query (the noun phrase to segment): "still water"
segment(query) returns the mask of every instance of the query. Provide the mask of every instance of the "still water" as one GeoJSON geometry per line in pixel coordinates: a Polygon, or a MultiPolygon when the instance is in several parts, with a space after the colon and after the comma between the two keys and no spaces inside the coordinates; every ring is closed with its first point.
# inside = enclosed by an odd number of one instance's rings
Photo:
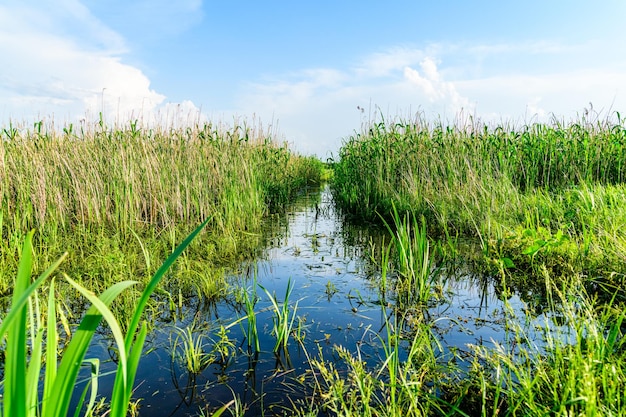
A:
{"type": "MultiPolygon", "coordinates": [[[[300,197],[287,213],[269,220],[266,248],[254,263],[242,265],[241,272],[230,276],[231,294],[224,302],[207,305],[201,303],[182,309],[176,320],[157,323],[147,342],[137,375],[134,398],[140,398],[139,413],[143,416],[185,416],[208,415],[235,397],[249,416],[281,414],[307,395],[307,387],[302,382],[311,370],[308,359],[322,357],[330,362],[335,358],[334,345],[341,345],[353,352],[358,351],[370,365],[380,360],[380,341],[385,339],[384,318],[392,312],[382,300],[379,291],[379,271],[370,255],[370,242],[379,240],[382,231],[367,227],[350,225],[334,208],[330,189],[312,189],[300,197]],[[264,288],[282,304],[289,281],[294,286],[289,300],[290,310],[299,339],[291,337],[287,351],[277,356],[273,352],[274,345],[272,304],[264,288]],[[197,374],[190,374],[183,365],[180,330],[191,328],[195,337],[203,336],[201,347],[208,353],[221,341],[225,353],[197,374]],[[245,338],[247,322],[241,300],[241,288],[258,297],[255,307],[260,345],[259,355],[249,355],[245,338]]],[[[512,295],[505,304],[488,281],[475,279],[468,275],[456,275],[445,280],[441,299],[427,310],[428,317],[435,323],[433,327],[442,347],[442,360],[454,353],[461,356],[469,344],[490,345],[505,338],[504,314],[519,313],[521,317],[526,304],[512,295]]],[[[100,337],[87,356],[99,356],[103,362],[102,373],[114,371],[114,354],[106,337],[100,337]]],[[[100,379],[100,393],[105,396],[114,376],[110,373],[100,379]]],[[[531,332],[534,322],[525,324],[531,332]]]]}

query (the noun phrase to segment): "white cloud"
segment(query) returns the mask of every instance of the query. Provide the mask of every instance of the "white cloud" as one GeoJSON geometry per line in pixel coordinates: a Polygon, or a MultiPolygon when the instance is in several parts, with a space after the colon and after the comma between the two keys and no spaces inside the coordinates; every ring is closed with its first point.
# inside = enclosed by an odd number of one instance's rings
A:
{"type": "Polygon", "coordinates": [[[0,8],[0,56],[8,57],[0,70],[0,114],[5,121],[9,116],[17,120],[49,116],[74,119],[89,113],[96,116],[101,110],[112,120],[155,110],[165,97],[151,89],[149,79],[137,68],[123,63],[120,54],[125,51],[124,41],[121,37],[98,21],[82,4],[74,0],[65,0],[57,3],[47,2],[38,3],[36,7],[28,2],[10,1],[0,8]],[[73,33],[67,33],[70,26],[73,33]]]}
{"type": "Polygon", "coordinates": [[[385,77],[395,72],[399,68],[414,64],[424,58],[424,52],[418,49],[404,48],[393,48],[387,51],[374,53],[364,59],[361,63],[357,65],[354,71],[355,75],[367,78],[385,77]]]}
{"type": "Polygon", "coordinates": [[[351,69],[308,70],[273,81],[248,85],[239,98],[240,108],[244,113],[257,112],[263,120],[279,117],[281,129],[298,150],[325,156],[328,150],[336,152],[342,140],[358,129],[361,122],[382,113],[388,120],[395,115],[411,118],[418,111],[429,117],[454,121],[457,113],[470,114],[489,122],[503,122],[548,121],[554,115],[572,120],[593,102],[594,109],[607,115],[611,111],[626,111],[626,61],[611,50],[592,42],[576,45],[542,41],[511,44],[433,44],[421,49],[395,48],[366,57],[351,69]],[[328,78],[320,77],[321,73],[334,75],[328,78]],[[368,109],[364,115],[356,107],[368,109]]]}
{"type": "Polygon", "coordinates": [[[438,102],[449,107],[449,111],[457,112],[469,106],[469,100],[459,94],[453,82],[444,81],[438,70],[436,62],[432,58],[427,57],[419,64],[425,76],[421,76],[417,70],[409,67],[404,67],[404,77],[412,84],[421,89],[430,102],[434,103],[438,102]]]}
{"type": "Polygon", "coordinates": [[[306,70],[296,74],[290,74],[282,80],[247,85],[239,100],[241,110],[245,113],[257,112],[263,120],[279,118],[281,130],[298,151],[326,156],[328,151],[336,152],[342,140],[360,128],[361,123],[373,116],[381,109],[385,113],[411,116],[410,111],[426,110],[435,114],[454,113],[469,106],[469,100],[459,94],[453,82],[447,81],[440,72],[434,59],[426,56],[422,50],[395,49],[385,53],[378,53],[363,60],[365,64],[343,71],[326,69],[306,70]],[[366,115],[360,111],[357,106],[368,110],[366,115]],[[410,66],[419,66],[420,72],[410,66]]]}

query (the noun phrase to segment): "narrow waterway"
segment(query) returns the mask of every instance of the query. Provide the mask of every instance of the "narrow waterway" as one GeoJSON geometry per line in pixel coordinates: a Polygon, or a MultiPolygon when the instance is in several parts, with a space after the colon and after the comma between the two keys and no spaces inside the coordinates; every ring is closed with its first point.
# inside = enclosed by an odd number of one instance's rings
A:
{"type": "MultiPolygon", "coordinates": [[[[267,415],[280,414],[307,395],[305,376],[311,372],[310,358],[335,359],[334,345],[340,345],[352,352],[358,352],[371,365],[380,360],[380,341],[385,339],[384,321],[391,310],[381,300],[376,260],[370,259],[370,241],[375,241],[382,231],[351,225],[335,210],[329,188],[311,190],[299,198],[289,211],[268,221],[267,246],[259,260],[241,267],[243,272],[230,277],[231,294],[226,301],[217,304],[186,307],[175,322],[157,323],[148,343],[137,374],[134,398],[140,398],[139,413],[143,416],[184,416],[207,415],[234,398],[247,415],[267,415]],[[272,333],[274,311],[268,294],[274,294],[279,304],[283,303],[288,285],[294,286],[287,304],[294,323],[287,349],[276,356],[273,351],[275,339],[272,333]],[[187,329],[196,337],[202,337],[200,347],[214,358],[213,362],[197,374],[190,373],[183,365],[181,332],[187,329]],[[243,290],[256,298],[255,310],[260,349],[259,355],[249,354],[245,337],[248,322],[242,300],[243,290]]],[[[435,322],[435,332],[442,345],[441,358],[466,351],[468,344],[488,344],[505,339],[504,316],[513,312],[523,316],[524,303],[515,296],[509,296],[506,305],[489,282],[466,275],[443,280],[440,300],[428,308],[428,317],[435,322]]],[[[104,338],[89,353],[102,357],[104,373],[114,368],[112,352],[104,338]]],[[[102,394],[106,395],[107,386],[113,379],[112,374],[101,377],[102,394]]],[[[527,323],[528,330],[533,328],[533,323],[527,323]]]]}

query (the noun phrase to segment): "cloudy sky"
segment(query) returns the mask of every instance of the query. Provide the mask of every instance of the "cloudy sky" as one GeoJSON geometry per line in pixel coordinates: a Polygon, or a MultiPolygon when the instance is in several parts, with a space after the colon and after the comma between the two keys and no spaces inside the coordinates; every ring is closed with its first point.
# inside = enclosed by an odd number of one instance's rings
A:
{"type": "Polygon", "coordinates": [[[261,120],[265,126],[275,126],[297,151],[326,157],[336,153],[342,141],[374,115],[409,117],[418,112],[431,119],[453,121],[458,114],[477,116],[485,121],[525,123],[557,116],[569,121],[590,107],[602,114],[626,110],[626,3],[622,0],[597,1],[561,0],[492,1],[480,0],[421,1],[319,0],[315,1],[103,0],[1,0],[0,15],[0,124],[54,119],[56,125],[84,119],[93,120],[103,110],[107,121],[121,123],[135,119],[182,123],[203,117],[228,123],[236,118],[261,120]]]}

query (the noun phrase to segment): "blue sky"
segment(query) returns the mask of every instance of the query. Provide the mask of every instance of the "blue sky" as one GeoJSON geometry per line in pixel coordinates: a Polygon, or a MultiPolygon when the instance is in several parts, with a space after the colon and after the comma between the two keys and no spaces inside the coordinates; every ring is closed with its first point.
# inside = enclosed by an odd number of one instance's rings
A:
{"type": "Polygon", "coordinates": [[[373,115],[411,117],[418,112],[430,120],[452,120],[469,114],[490,123],[523,123],[548,120],[554,115],[568,121],[591,107],[603,117],[614,111],[626,112],[626,2],[619,0],[591,2],[571,1],[337,1],[296,2],[278,1],[126,0],[4,0],[0,5],[0,122],[5,125],[10,120],[28,125],[39,119],[54,120],[56,125],[81,120],[92,121],[102,109],[110,123],[125,123],[129,118],[177,125],[205,119],[227,123],[245,119],[274,129],[299,152],[327,157],[336,154],[342,140],[359,129],[373,115]]]}

